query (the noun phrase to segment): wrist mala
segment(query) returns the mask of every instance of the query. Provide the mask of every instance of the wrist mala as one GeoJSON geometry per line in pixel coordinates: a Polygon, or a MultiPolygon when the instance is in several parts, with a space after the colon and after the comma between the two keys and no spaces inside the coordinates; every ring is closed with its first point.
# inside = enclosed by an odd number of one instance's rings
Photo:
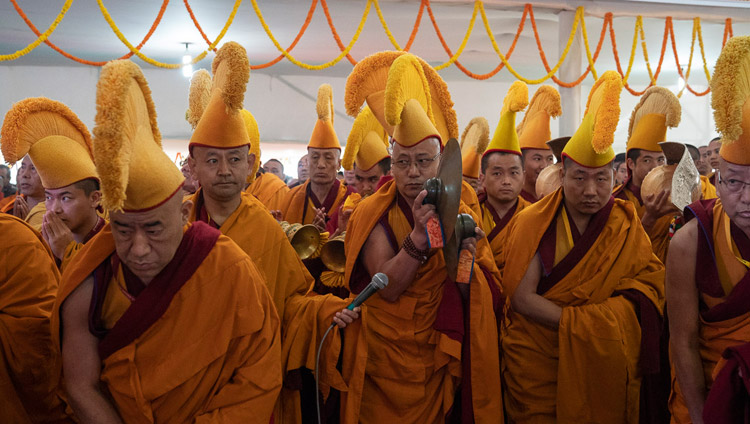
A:
{"type": "Polygon", "coordinates": [[[404,240],[402,245],[402,249],[411,257],[418,261],[422,264],[426,262],[430,249],[418,249],[411,238],[410,233],[404,240]]]}

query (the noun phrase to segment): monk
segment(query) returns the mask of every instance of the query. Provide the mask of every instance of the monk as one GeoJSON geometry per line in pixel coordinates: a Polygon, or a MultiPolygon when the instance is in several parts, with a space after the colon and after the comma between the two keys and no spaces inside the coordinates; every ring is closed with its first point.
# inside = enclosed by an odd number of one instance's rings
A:
{"type": "Polygon", "coordinates": [[[103,227],[105,222],[98,212],[100,199],[99,182],[93,159],[90,133],[81,120],[64,104],[47,98],[39,97],[24,99],[14,104],[8,112],[1,130],[0,146],[7,162],[11,163],[28,156],[41,183],[46,200],[41,226],[41,232],[62,270],[83,245],[103,227]]]}
{"type": "Polygon", "coordinates": [[[42,221],[44,215],[46,211],[45,206],[45,200],[44,188],[38,173],[28,155],[23,158],[17,176],[17,183],[20,195],[16,197],[11,208],[10,204],[6,205],[6,209],[15,216],[27,221],[36,231],[41,231],[42,221]]]}
{"type": "Polygon", "coordinates": [[[698,148],[700,160],[695,164],[701,176],[704,176],[708,178],[711,174],[712,170],[708,161],[708,146],[699,146],[698,148]]]}
{"type": "Polygon", "coordinates": [[[60,372],[50,338],[50,316],[55,300],[60,276],[52,254],[36,231],[23,221],[7,214],[0,214],[0,234],[4,235],[0,254],[3,272],[0,276],[0,336],[0,390],[1,415],[5,423],[34,423],[67,422],[64,405],[56,395],[60,377],[60,372]]]}
{"type": "MultiPolygon", "coordinates": [[[[386,273],[389,285],[367,301],[363,321],[367,352],[360,407],[357,415],[347,416],[348,422],[389,422],[397,417],[404,422],[444,422],[450,417],[467,422],[499,421],[502,416],[498,362],[495,313],[493,307],[501,296],[497,272],[487,243],[480,228],[476,228],[477,237],[464,240],[462,246],[477,255],[470,284],[456,283],[448,277],[442,252],[428,249],[425,223],[436,214],[434,206],[422,204],[426,194],[422,183],[436,175],[440,157],[441,143],[438,133],[418,99],[388,100],[422,88],[403,85],[420,78],[419,73],[410,78],[400,76],[400,72],[414,72],[420,64],[414,56],[404,54],[394,61],[388,77],[403,84],[385,92],[386,105],[402,105],[407,111],[386,111],[394,128],[392,180],[362,202],[353,213],[348,226],[346,245],[346,277],[351,291],[355,294],[360,292],[376,272],[386,273]]],[[[472,214],[471,210],[462,203],[459,212],[472,214]]]]}
{"type": "Polygon", "coordinates": [[[281,180],[282,182],[286,182],[287,177],[284,173],[284,168],[282,163],[277,159],[272,158],[265,162],[263,165],[265,172],[275,176],[281,180]]]}
{"type": "MultiPolygon", "coordinates": [[[[213,62],[214,84],[208,104],[193,133],[188,147],[190,152],[188,162],[191,172],[200,184],[198,191],[188,199],[193,203],[189,217],[190,222],[201,221],[220,231],[234,241],[253,261],[263,277],[280,317],[284,317],[286,301],[293,295],[304,295],[311,286],[313,281],[279,225],[260,201],[244,191],[245,181],[256,160],[256,155],[248,153],[253,142],[247,133],[257,131],[257,123],[243,120],[240,103],[229,103],[222,100],[228,86],[221,86],[222,82],[235,83],[242,71],[250,67],[244,49],[239,44],[230,42],[221,48],[213,62]],[[256,126],[254,131],[248,124],[256,126]]],[[[269,174],[272,179],[281,180],[269,174]]]]}
{"type": "Polygon", "coordinates": [[[0,185],[0,194],[2,194],[0,201],[0,208],[3,204],[2,201],[16,194],[16,189],[15,185],[11,183],[11,172],[10,168],[6,165],[0,163],[0,178],[2,181],[2,185],[0,185]]]}
{"type": "Polygon", "coordinates": [[[487,233],[487,239],[490,244],[498,269],[502,271],[504,264],[503,248],[506,244],[507,230],[508,224],[514,216],[532,204],[523,198],[520,194],[524,179],[523,162],[520,154],[509,153],[498,151],[487,153],[482,159],[480,180],[485,194],[480,200],[482,207],[482,218],[483,228],[487,233]]]}
{"type": "Polygon", "coordinates": [[[554,163],[554,156],[551,150],[547,150],[527,148],[522,150],[523,155],[524,175],[524,181],[522,191],[522,195],[528,202],[532,203],[538,200],[536,196],[536,180],[539,174],[546,167],[554,163]]]}
{"type": "Polygon", "coordinates": [[[42,235],[60,264],[61,270],[65,268],[76,253],[104,227],[106,221],[98,212],[101,195],[98,181],[91,179],[87,179],[62,188],[52,189],[45,189],[47,209],[42,223],[42,235]]]}
{"type": "MultiPolygon", "coordinates": [[[[376,165],[367,170],[363,170],[354,165],[353,170],[355,177],[355,181],[352,187],[357,194],[362,198],[368,197],[373,194],[382,178],[390,175],[391,171],[391,159],[388,157],[379,161],[376,165]]],[[[326,230],[331,234],[331,238],[335,237],[345,231],[353,209],[343,210],[343,204],[332,216],[327,225],[326,230]]]]}
{"type": "MultiPolygon", "coordinates": [[[[484,192],[480,199],[483,230],[488,234],[487,239],[490,243],[497,267],[501,272],[504,266],[503,251],[508,224],[516,214],[532,203],[521,195],[525,179],[523,156],[515,123],[515,115],[528,105],[528,89],[525,83],[516,80],[511,86],[504,99],[499,121],[492,138],[482,151],[479,167],[479,179],[484,192]]],[[[530,129],[527,133],[527,140],[535,137],[536,141],[549,135],[541,134],[532,137],[530,129]]]]}
{"type": "Polygon", "coordinates": [[[297,177],[288,183],[288,188],[293,188],[304,183],[309,177],[308,158],[307,153],[299,159],[297,166],[297,177]]]}
{"type": "Polygon", "coordinates": [[[563,149],[563,182],[561,188],[517,214],[508,230],[503,283],[510,307],[502,329],[503,378],[508,422],[563,423],[582,422],[639,423],[639,395],[642,376],[652,373],[652,342],[657,345],[663,294],[664,267],[649,249],[649,240],[631,203],[611,197],[614,175],[612,161],[615,156],[611,146],[619,112],[620,75],[611,71],[602,75],[592,89],[582,125],[563,149]],[[609,121],[611,126],[593,124],[609,121]]]}
{"type": "Polygon", "coordinates": [[[199,185],[196,179],[191,174],[187,158],[182,162],[180,170],[185,178],[185,183],[182,189],[185,195],[188,196],[194,194],[197,189],[198,189],[199,185]]]}
{"type": "Polygon", "coordinates": [[[707,153],[707,159],[709,164],[712,171],[709,176],[710,182],[716,186],[717,185],[716,178],[715,174],[718,169],[719,165],[721,142],[721,137],[716,137],[709,142],[707,153]]]}
{"type": "MultiPolygon", "coordinates": [[[[748,80],[747,60],[750,56],[750,37],[735,37],[728,42],[717,61],[711,84],[713,99],[714,115],[721,138],[716,179],[719,199],[701,200],[688,206],[683,213],[687,222],[673,237],[668,255],[666,280],[670,333],[670,342],[674,375],[669,405],[674,423],[702,423],[716,417],[718,411],[714,410],[711,416],[705,415],[709,410],[707,395],[725,404],[731,404],[730,392],[714,393],[717,376],[723,372],[724,358],[730,358],[731,350],[750,343],[750,314],[746,292],[748,285],[748,260],[750,256],[750,192],[747,187],[750,176],[750,132],[747,127],[750,117],[745,106],[750,94],[744,86],[748,80]]],[[[729,415],[740,416],[732,422],[743,422],[742,416],[745,412],[741,406],[733,411],[723,411],[729,415]]]]}
{"type": "Polygon", "coordinates": [[[692,145],[686,144],[688,150],[700,175],[701,185],[701,189],[702,199],[712,199],[717,197],[716,188],[709,180],[710,179],[701,172],[701,167],[705,167],[699,149],[692,145]]]}
{"type": "Polygon", "coordinates": [[[653,169],[666,163],[666,158],[658,143],[666,140],[667,129],[677,127],[681,118],[681,109],[678,98],[670,91],[662,87],[650,87],[644,94],[631,116],[626,154],[628,173],[628,180],[614,190],[614,196],[619,199],[631,201],[635,206],[644,228],[649,236],[654,252],[661,261],[665,261],[670,238],[670,226],[674,216],[674,208],[669,199],[669,189],[645,198],[641,196],[640,188],[646,176],[653,169]]]}
{"type": "Polygon", "coordinates": [[[160,148],[150,90],[138,66],[127,60],[110,62],[103,68],[97,90],[97,112],[94,144],[95,160],[101,181],[104,207],[110,212],[111,225],[106,227],[79,252],[65,271],[51,321],[54,346],[61,347],[66,389],[71,405],[80,421],[103,423],[136,422],[200,422],[219,421],[268,423],[281,386],[279,318],[260,272],[250,258],[230,239],[201,221],[185,227],[193,204],[182,201],[181,187],[185,177],[160,148]]]}
{"type": "Polygon", "coordinates": [[[379,188],[379,184],[384,177],[391,178],[391,159],[388,149],[388,135],[369,107],[365,106],[356,117],[347,139],[347,143],[342,160],[342,165],[345,170],[351,170],[355,176],[351,188],[357,193],[347,198],[347,202],[336,210],[327,224],[327,231],[331,234],[331,238],[335,237],[346,231],[348,220],[353,210],[358,204],[360,200],[373,194],[379,188]]]}
{"type": "Polygon", "coordinates": [[[550,118],[561,116],[562,111],[559,92],[553,86],[543,85],[538,88],[528,105],[528,109],[517,129],[520,147],[523,156],[524,174],[524,182],[521,196],[530,203],[537,201],[536,182],[539,175],[545,167],[554,164],[555,158],[553,152],[545,142],[551,140],[550,118]]]}
{"type": "Polygon", "coordinates": [[[308,168],[310,177],[305,183],[295,187],[287,193],[283,203],[282,210],[283,219],[290,223],[313,224],[322,232],[326,230],[326,225],[332,215],[353,191],[337,179],[337,173],[341,166],[341,146],[333,127],[333,115],[332,92],[330,85],[324,84],[319,88],[317,105],[318,119],[313,130],[307,149],[308,168]]]}

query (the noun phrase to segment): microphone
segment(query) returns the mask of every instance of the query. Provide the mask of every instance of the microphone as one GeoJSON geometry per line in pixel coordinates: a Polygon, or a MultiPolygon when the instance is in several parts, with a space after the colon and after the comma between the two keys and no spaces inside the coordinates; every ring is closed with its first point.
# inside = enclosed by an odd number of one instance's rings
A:
{"type": "Polygon", "coordinates": [[[376,292],[381,289],[385,288],[388,284],[388,278],[386,274],[382,273],[376,273],[373,277],[371,281],[366,287],[352,302],[346,309],[351,310],[359,306],[367,300],[371,296],[376,292]]]}

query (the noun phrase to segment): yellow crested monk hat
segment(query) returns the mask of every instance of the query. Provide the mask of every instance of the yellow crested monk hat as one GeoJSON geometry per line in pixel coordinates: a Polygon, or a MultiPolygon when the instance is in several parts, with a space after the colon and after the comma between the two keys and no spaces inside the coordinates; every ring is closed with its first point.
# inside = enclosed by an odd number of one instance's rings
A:
{"type": "MultiPolygon", "coordinates": [[[[369,56],[359,61],[347,78],[345,96],[346,113],[353,117],[357,116],[363,104],[367,105],[389,135],[393,135],[394,129],[392,125],[387,122],[385,115],[385,93],[389,70],[396,59],[408,53],[401,51],[383,51],[369,56]]],[[[434,124],[444,145],[450,138],[458,138],[459,132],[457,117],[447,85],[435,69],[422,59],[417,56],[412,55],[420,64],[429,87],[434,124]]]]}
{"type": "Polygon", "coordinates": [[[549,146],[545,143],[551,139],[550,118],[554,118],[559,117],[562,113],[560,94],[555,88],[549,85],[543,85],[537,89],[530,102],[527,110],[520,124],[516,129],[518,135],[519,143],[521,149],[537,149],[548,150],[549,146]]]}
{"type": "Polygon", "coordinates": [[[191,82],[189,99],[190,107],[188,115],[189,122],[195,127],[188,147],[202,146],[225,149],[234,148],[250,144],[245,123],[241,115],[247,83],[249,79],[250,67],[245,49],[239,44],[235,42],[227,42],[218,51],[212,63],[213,78],[209,81],[207,72],[196,72],[191,82]]]}
{"type": "Polygon", "coordinates": [[[341,146],[333,125],[334,113],[332,87],[328,84],[322,84],[318,90],[316,106],[316,110],[318,118],[315,124],[307,147],[321,149],[336,149],[341,150],[341,146]]]}
{"type": "Polygon", "coordinates": [[[481,158],[489,143],[489,125],[487,121],[484,117],[477,117],[472,119],[462,133],[460,144],[462,156],[462,171],[464,177],[478,179],[480,172],[480,164],[481,158]]]}
{"type": "Polygon", "coordinates": [[[64,104],[47,98],[40,97],[25,99],[14,104],[6,114],[0,133],[0,146],[6,162],[15,163],[28,153],[40,177],[43,186],[48,189],[62,188],[87,179],[98,179],[93,157],[91,137],[87,128],[73,112],[64,104]]]}
{"type": "MultiPolygon", "coordinates": [[[[211,98],[213,81],[209,72],[203,69],[197,71],[192,75],[189,96],[189,107],[186,113],[186,119],[194,130],[197,126],[211,98]]],[[[250,148],[248,154],[255,154],[255,160],[252,171],[247,180],[248,184],[253,182],[260,166],[260,136],[257,122],[252,114],[244,108],[239,112],[243,121],[249,140],[250,148]]],[[[241,133],[236,127],[235,132],[241,133]]]]}
{"type": "Polygon", "coordinates": [[[620,110],[620,96],[622,88],[622,80],[620,74],[614,71],[607,71],[597,80],[590,91],[582,123],[567,143],[562,153],[563,161],[568,158],[583,166],[591,168],[601,167],[610,163],[616,156],[611,146],[614,140],[614,133],[619,120],[620,110]]]}
{"type": "Polygon", "coordinates": [[[524,110],[528,104],[528,88],[525,82],[519,81],[514,81],[504,99],[499,121],[492,138],[483,156],[495,152],[512,153],[521,156],[521,150],[515,124],[516,113],[524,110]]]}
{"type": "Polygon", "coordinates": [[[626,150],[639,149],[655,152],[662,152],[659,143],[667,140],[666,136],[667,128],[675,128],[681,120],[681,107],[678,98],[668,89],[654,86],[647,89],[634,109],[630,119],[628,140],[626,150]]]}
{"type": "Polygon", "coordinates": [[[412,147],[430,138],[442,139],[435,125],[434,121],[430,89],[422,67],[415,55],[405,54],[397,58],[390,67],[388,77],[385,94],[385,117],[389,125],[393,127],[393,142],[405,147],[412,147]]]}
{"type": "Polygon", "coordinates": [[[729,39],[716,62],[714,73],[711,80],[712,105],[716,127],[721,136],[720,156],[725,160],[731,163],[744,166],[750,166],[750,104],[748,100],[750,96],[750,36],[740,36],[729,39]]]}
{"type": "Polygon", "coordinates": [[[102,194],[102,206],[109,210],[132,212],[142,212],[158,207],[178,193],[184,182],[183,174],[162,149],[160,132],[157,125],[155,108],[147,82],[140,68],[130,60],[116,60],[108,63],[101,70],[96,99],[97,111],[94,130],[94,156],[97,170],[100,177],[102,194]]]}
{"type": "Polygon", "coordinates": [[[347,170],[353,169],[354,163],[360,170],[369,171],[382,160],[390,156],[387,149],[388,145],[388,136],[383,128],[367,106],[366,105],[357,116],[348,137],[342,161],[342,166],[347,170]]]}

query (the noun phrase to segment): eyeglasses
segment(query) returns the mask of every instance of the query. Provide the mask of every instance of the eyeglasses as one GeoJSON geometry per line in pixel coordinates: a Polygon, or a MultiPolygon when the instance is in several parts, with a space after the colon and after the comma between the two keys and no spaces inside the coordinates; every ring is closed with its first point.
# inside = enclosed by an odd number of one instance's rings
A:
{"type": "Polygon", "coordinates": [[[393,166],[397,167],[397,168],[402,170],[406,170],[411,168],[412,164],[416,164],[418,168],[422,169],[426,169],[430,167],[434,161],[436,161],[440,156],[440,152],[437,155],[431,158],[416,159],[415,161],[407,160],[404,159],[393,162],[393,166]]]}
{"type": "Polygon", "coordinates": [[[745,186],[750,186],[750,182],[745,182],[740,180],[734,179],[727,179],[721,178],[721,175],[717,172],[719,179],[719,183],[725,186],[729,192],[736,193],[742,192],[745,186]]]}

